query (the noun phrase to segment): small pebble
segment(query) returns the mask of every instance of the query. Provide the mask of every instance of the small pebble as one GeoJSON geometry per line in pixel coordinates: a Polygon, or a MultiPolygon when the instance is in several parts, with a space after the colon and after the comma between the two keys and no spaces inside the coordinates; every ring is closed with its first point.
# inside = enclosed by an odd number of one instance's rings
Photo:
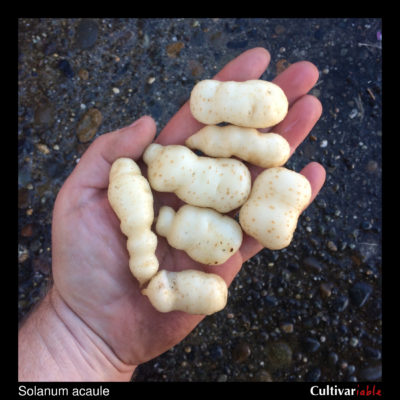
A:
{"type": "Polygon", "coordinates": [[[273,382],[272,376],[271,375],[268,371],[264,370],[262,370],[258,373],[257,378],[257,380],[261,382],[273,382]]]}
{"type": "Polygon", "coordinates": [[[315,271],[320,272],[324,269],[324,265],[318,260],[314,257],[310,256],[311,257],[306,257],[303,261],[305,265],[315,271]]]}
{"type": "Polygon", "coordinates": [[[213,360],[215,360],[223,358],[224,355],[223,350],[221,346],[217,344],[213,344],[215,345],[211,345],[210,348],[209,352],[210,354],[210,358],[213,360]]]}
{"type": "Polygon", "coordinates": [[[357,346],[359,342],[359,341],[357,337],[352,337],[349,342],[350,346],[353,347],[357,347],[357,346]]]}
{"type": "Polygon", "coordinates": [[[281,59],[277,61],[276,66],[276,74],[279,74],[288,68],[291,64],[285,59],[281,59]]]}
{"type": "Polygon", "coordinates": [[[367,221],[363,221],[361,224],[361,229],[365,230],[369,230],[373,227],[372,226],[371,222],[367,221]]]}
{"type": "Polygon", "coordinates": [[[84,18],[78,25],[76,29],[75,42],[78,47],[82,49],[88,49],[92,47],[95,43],[97,39],[99,28],[97,23],[93,20],[84,18]]]}
{"type": "Polygon", "coordinates": [[[80,142],[85,143],[89,141],[93,138],[97,131],[102,121],[102,115],[100,111],[95,108],[91,108],[84,114],[78,124],[76,132],[77,132],[77,136],[80,142]]]}
{"type": "Polygon", "coordinates": [[[343,312],[347,307],[349,303],[349,301],[348,297],[343,295],[339,295],[335,300],[333,305],[336,311],[341,312],[343,312]]]}
{"type": "Polygon", "coordinates": [[[288,333],[292,333],[294,330],[294,325],[291,323],[282,323],[280,326],[280,328],[283,332],[288,333]]]}
{"type": "Polygon", "coordinates": [[[376,171],[377,171],[378,167],[378,163],[376,161],[372,160],[370,160],[367,165],[367,169],[366,167],[367,172],[372,173],[376,171]]]}
{"type": "Polygon", "coordinates": [[[27,248],[23,246],[19,245],[18,248],[18,261],[19,263],[23,263],[25,261],[29,258],[29,252],[27,248]]]}
{"type": "Polygon", "coordinates": [[[78,74],[79,78],[83,80],[87,80],[89,77],[89,72],[85,69],[81,68],[80,70],[79,68],[78,74]]]}
{"type": "Polygon", "coordinates": [[[349,115],[350,120],[351,119],[354,119],[358,114],[358,110],[354,108],[355,109],[352,109],[349,115]]]}
{"type": "Polygon", "coordinates": [[[361,370],[360,369],[359,378],[362,380],[368,381],[372,381],[379,380],[382,376],[382,365],[378,365],[374,366],[365,368],[361,370]]]}
{"type": "Polygon", "coordinates": [[[21,236],[24,237],[31,237],[33,233],[33,224],[31,223],[26,225],[21,229],[21,236]]]}
{"type": "Polygon", "coordinates": [[[286,367],[290,365],[292,361],[292,357],[293,355],[291,347],[287,343],[283,342],[272,342],[267,345],[266,352],[267,360],[269,364],[272,369],[278,369],[286,367]]]}
{"type": "Polygon", "coordinates": [[[272,307],[277,306],[279,304],[279,300],[276,297],[267,295],[264,298],[264,300],[267,306],[272,307]]]}
{"type": "Polygon", "coordinates": [[[74,77],[75,74],[68,60],[63,59],[58,62],[58,67],[64,75],[65,77],[70,78],[74,77]]]}
{"type": "Polygon", "coordinates": [[[188,67],[190,72],[193,77],[196,77],[200,75],[204,72],[204,68],[201,63],[197,60],[189,60],[188,63],[188,67]]]}
{"type": "Polygon", "coordinates": [[[328,249],[331,251],[336,252],[338,249],[336,244],[332,241],[328,241],[327,244],[328,249]]]}
{"type": "Polygon", "coordinates": [[[51,264],[49,260],[45,257],[43,255],[37,256],[39,257],[34,258],[32,264],[34,271],[37,271],[45,275],[49,275],[51,271],[51,264]]]}
{"type": "Polygon", "coordinates": [[[50,151],[46,144],[38,143],[36,146],[39,151],[43,154],[47,155],[51,152],[50,151]]]}
{"type": "Polygon", "coordinates": [[[381,351],[377,349],[373,348],[369,346],[366,346],[364,349],[364,353],[367,358],[369,359],[373,359],[377,360],[381,359],[381,351]]]}
{"type": "Polygon", "coordinates": [[[364,282],[358,282],[353,285],[354,286],[349,290],[350,299],[353,304],[358,307],[362,307],[365,304],[372,292],[372,286],[364,282]]]}
{"type": "Polygon", "coordinates": [[[328,283],[322,283],[320,286],[320,291],[321,295],[323,298],[327,298],[331,296],[332,292],[332,284],[328,283]]]}
{"type": "Polygon", "coordinates": [[[235,345],[233,349],[232,354],[233,361],[237,362],[239,363],[244,361],[250,356],[251,352],[250,348],[248,344],[244,342],[240,342],[235,345]]]}
{"type": "Polygon", "coordinates": [[[54,115],[54,111],[53,107],[50,102],[51,101],[45,100],[44,100],[40,102],[35,110],[34,115],[34,123],[39,125],[44,124],[51,124],[53,121],[54,115]]]}
{"type": "Polygon", "coordinates": [[[241,49],[246,47],[248,43],[248,40],[232,40],[228,42],[227,43],[226,45],[228,49],[241,49]]]}
{"type": "Polygon", "coordinates": [[[306,373],[305,378],[304,380],[307,382],[317,382],[319,379],[321,375],[321,371],[320,368],[316,367],[314,368],[313,368],[306,373]]]}
{"type": "Polygon", "coordinates": [[[180,53],[184,46],[184,43],[182,42],[176,42],[167,46],[167,49],[166,49],[168,57],[173,58],[174,58],[178,57],[180,53]]]}
{"type": "Polygon", "coordinates": [[[277,25],[274,29],[275,33],[278,35],[283,34],[286,30],[286,28],[282,25],[277,25]]]}
{"type": "Polygon", "coordinates": [[[348,365],[347,370],[347,374],[351,376],[352,375],[353,375],[356,369],[356,367],[355,366],[351,364],[352,365],[348,365]]]}
{"type": "Polygon", "coordinates": [[[228,378],[226,374],[222,374],[217,378],[217,382],[227,382],[228,378]]]}
{"type": "Polygon", "coordinates": [[[314,338],[308,337],[304,339],[303,344],[304,351],[312,353],[317,351],[320,347],[320,342],[314,338]]]}
{"type": "Polygon", "coordinates": [[[336,365],[339,359],[339,358],[338,354],[334,352],[330,352],[328,356],[328,361],[330,365],[336,365]]]}

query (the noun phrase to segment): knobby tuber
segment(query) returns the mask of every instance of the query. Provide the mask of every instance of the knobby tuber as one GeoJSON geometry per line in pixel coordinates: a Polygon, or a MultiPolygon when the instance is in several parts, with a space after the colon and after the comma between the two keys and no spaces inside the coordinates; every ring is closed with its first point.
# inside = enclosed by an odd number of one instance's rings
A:
{"type": "Polygon", "coordinates": [[[212,273],[207,273],[196,270],[189,269],[178,272],[160,270],[151,280],[147,287],[141,293],[147,296],[154,307],[161,312],[168,312],[177,310],[186,312],[192,314],[200,314],[209,315],[221,310],[224,308],[227,302],[228,291],[226,283],[220,276],[212,273]]]}
{"type": "Polygon", "coordinates": [[[189,205],[184,205],[176,212],[170,207],[164,206],[160,209],[156,225],[156,232],[161,236],[165,237],[170,245],[177,249],[183,250],[193,259],[203,264],[210,265],[215,265],[222,264],[238,250],[242,242],[242,231],[239,224],[231,217],[219,214],[218,212],[209,208],[202,208],[189,205]]]}
{"type": "Polygon", "coordinates": [[[264,170],[254,181],[250,196],[246,203],[241,207],[239,215],[239,221],[242,228],[247,234],[255,238],[265,247],[272,250],[277,250],[288,246],[292,240],[293,234],[296,228],[299,215],[308,204],[311,198],[311,186],[307,178],[300,174],[283,167],[277,167],[264,170]]]}
{"type": "Polygon", "coordinates": [[[190,110],[195,119],[207,125],[214,125],[224,122],[239,126],[257,128],[265,128],[273,126],[282,121],[288,112],[288,101],[286,96],[282,89],[274,83],[262,80],[250,80],[242,82],[230,81],[223,82],[209,79],[198,82],[192,90],[190,98],[190,110]]]}
{"type": "Polygon", "coordinates": [[[128,158],[119,158],[112,165],[109,176],[108,198],[112,208],[120,220],[121,231],[127,236],[127,247],[130,258],[129,261],[129,266],[132,273],[142,285],[150,279],[157,272],[159,265],[155,252],[157,245],[157,237],[151,230],[151,226],[154,220],[153,197],[148,181],[143,177],[137,164],[132,160],[128,158]]]}
{"type": "Polygon", "coordinates": [[[216,158],[198,156],[186,146],[178,145],[170,145],[164,146],[153,143],[147,147],[142,157],[148,168],[148,178],[152,188],[161,192],[173,192],[182,200],[191,205],[212,208],[222,213],[226,213],[241,206],[247,200],[251,187],[251,179],[249,170],[242,161],[226,158],[216,158]]]}

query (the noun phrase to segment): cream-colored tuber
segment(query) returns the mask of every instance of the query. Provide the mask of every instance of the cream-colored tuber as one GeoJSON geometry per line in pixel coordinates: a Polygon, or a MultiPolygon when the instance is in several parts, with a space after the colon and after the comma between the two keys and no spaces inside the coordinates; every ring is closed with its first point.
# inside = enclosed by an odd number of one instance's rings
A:
{"type": "Polygon", "coordinates": [[[147,147],[142,157],[148,168],[148,177],[151,187],[155,190],[162,192],[174,192],[182,201],[195,206],[212,208],[222,213],[226,213],[241,206],[247,200],[251,187],[251,181],[250,172],[244,164],[238,160],[225,158],[218,159],[198,156],[186,146],[176,145],[170,145],[164,146],[153,143],[147,147]]]}
{"type": "Polygon", "coordinates": [[[183,311],[192,314],[198,314],[209,315],[221,310],[226,306],[228,291],[227,286],[223,278],[215,274],[190,269],[177,272],[173,272],[164,270],[160,270],[151,280],[147,287],[141,293],[147,296],[154,307],[161,312],[168,312],[176,310],[183,311]]]}
{"type": "Polygon", "coordinates": [[[284,165],[290,156],[290,146],[286,139],[281,135],[274,133],[262,133],[254,128],[247,128],[230,125],[224,126],[208,125],[201,129],[196,133],[188,138],[185,143],[189,148],[201,150],[204,154],[214,157],[228,157],[235,156],[252,164],[265,168],[280,166],[284,165]]]}
{"type": "Polygon", "coordinates": [[[245,232],[259,241],[265,247],[272,250],[282,249],[290,244],[296,227],[299,215],[308,204],[311,198],[311,187],[309,182],[304,176],[300,174],[282,167],[278,167],[265,170],[255,179],[251,193],[249,198],[240,210],[239,217],[240,225],[245,232]]]}
{"type": "Polygon", "coordinates": [[[282,121],[288,112],[288,101],[286,96],[282,89],[274,83],[262,80],[250,80],[242,82],[229,81],[223,82],[215,80],[204,80],[197,83],[192,90],[190,98],[190,110],[195,119],[207,125],[214,125],[223,122],[245,127],[260,128],[264,128],[273,126],[282,121]]]}
{"type": "Polygon", "coordinates": [[[155,275],[159,267],[158,259],[155,254],[157,243],[157,236],[150,230],[154,219],[153,202],[153,198],[150,186],[146,179],[142,176],[139,168],[135,162],[128,158],[119,158],[112,165],[109,176],[108,198],[111,206],[121,222],[120,226],[122,231],[127,237],[127,247],[130,257],[129,266],[132,273],[142,285],[155,275]]]}
{"type": "Polygon", "coordinates": [[[242,231],[239,224],[231,217],[219,214],[218,212],[209,208],[202,208],[189,205],[184,205],[176,212],[171,207],[165,206],[162,207],[157,218],[156,231],[160,236],[166,237],[169,245],[177,249],[183,250],[193,259],[203,264],[212,265],[222,264],[238,250],[242,242],[242,231]]]}

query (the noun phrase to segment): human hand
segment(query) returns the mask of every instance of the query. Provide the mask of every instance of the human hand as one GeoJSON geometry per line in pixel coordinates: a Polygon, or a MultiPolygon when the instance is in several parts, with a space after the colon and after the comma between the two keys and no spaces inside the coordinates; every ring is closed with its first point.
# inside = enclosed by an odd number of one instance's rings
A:
{"type": "MultiPolygon", "coordinates": [[[[154,139],[156,128],[154,121],[146,115],[130,126],[101,136],[92,143],[62,187],[57,197],[53,213],[52,240],[53,274],[54,278],[53,295],[78,317],[79,322],[91,331],[124,365],[134,367],[159,355],[178,343],[194,329],[205,316],[193,315],[178,311],[161,313],[154,309],[147,297],[141,294],[139,284],[129,271],[125,237],[120,230],[120,224],[107,199],[108,177],[112,162],[121,157],[128,157],[139,160],[145,148],[154,139]]],[[[290,66],[274,80],[284,91],[289,100],[290,108],[286,118],[271,130],[282,135],[288,140],[292,153],[305,138],[320,117],[322,110],[319,100],[307,94],[318,80],[318,69],[310,62],[298,62],[290,66]]],[[[184,252],[171,248],[164,238],[158,237],[157,255],[161,269],[173,270],[196,269],[219,274],[229,285],[239,271],[243,263],[261,250],[261,245],[254,239],[245,234],[241,249],[221,266],[205,266],[190,259],[184,252]]],[[[220,80],[232,80],[241,81],[259,78],[268,66],[271,57],[265,49],[257,48],[244,52],[224,67],[214,78],[220,80]]],[[[184,144],[185,139],[204,126],[193,118],[187,102],[162,130],[155,142],[162,144],[184,144]]],[[[312,189],[312,201],[318,193],[325,179],[325,170],[319,163],[311,162],[301,172],[310,182],[312,189]]],[[[154,192],[156,215],[163,204],[176,208],[182,203],[172,194],[154,192]]],[[[249,166],[253,179],[261,172],[261,168],[249,166]]],[[[139,163],[145,175],[146,168],[143,163],[139,163]]]]}

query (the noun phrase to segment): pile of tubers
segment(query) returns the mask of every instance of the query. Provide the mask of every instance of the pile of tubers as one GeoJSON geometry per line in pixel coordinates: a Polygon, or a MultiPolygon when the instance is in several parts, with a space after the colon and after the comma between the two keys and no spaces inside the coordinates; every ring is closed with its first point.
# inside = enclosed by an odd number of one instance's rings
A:
{"type": "Polygon", "coordinates": [[[143,288],[141,293],[148,297],[152,305],[160,312],[183,311],[188,313],[209,315],[223,309],[227,302],[228,289],[226,283],[219,275],[190,269],[177,272],[161,270],[155,252],[157,245],[157,237],[151,230],[154,219],[152,190],[175,193],[186,204],[176,211],[167,205],[160,208],[154,231],[165,238],[171,247],[185,251],[193,260],[206,265],[219,265],[224,263],[241,247],[244,232],[253,237],[264,247],[275,250],[287,247],[291,242],[299,216],[311,199],[311,185],[304,176],[283,167],[290,155],[290,145],[281,135],[273,133],[261,133],[256,129],[272,127],[284,119],[288,111],[288,100],[280,87],[270,82],[259,80],[251,80],[243,82],[204,80],[195,85],[190,95],[190,109],[193,116],[206,126],[188,138],[184,145],[163,145],[151,143],[142,155],[148,169],[148,178],[143,177],[137,164],[129,158],[120,158],[113,163],[110,173],[108,197],[111,206],[121,222],[121,230],[127,237],[130,270],[143,288]],[[252,185],[250,173],[246,165],[241,160],[263,168],[252,185]],[[239,208],[239,222],[227,215],[223,215],[239,208]],[[192,150],[199,150],[206,156],[199,156],[192,150]],[[228,125],[219,126],[222,122],[228,125]]]}

